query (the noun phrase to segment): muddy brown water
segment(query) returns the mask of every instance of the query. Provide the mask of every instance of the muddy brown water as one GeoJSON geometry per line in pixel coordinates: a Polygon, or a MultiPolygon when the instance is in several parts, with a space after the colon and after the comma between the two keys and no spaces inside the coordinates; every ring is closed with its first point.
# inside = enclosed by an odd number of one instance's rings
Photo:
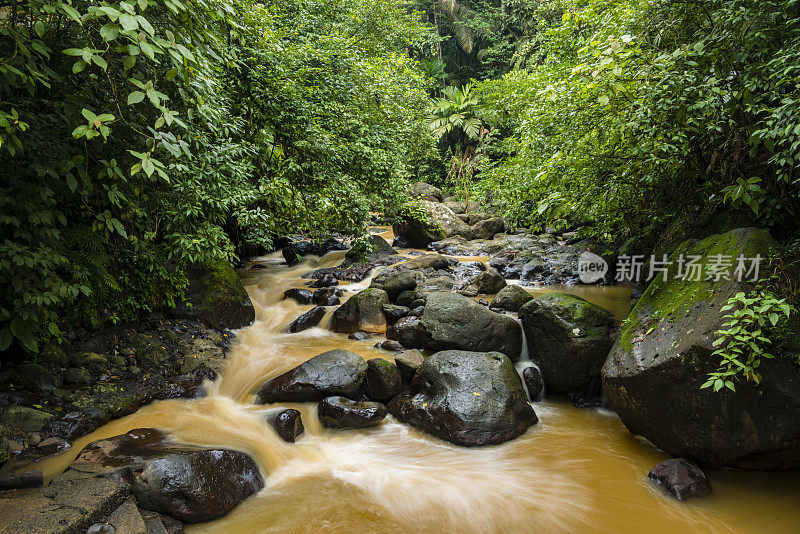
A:
{"type": "MultiPolygon", "coordinates": [[[[268,268],[243,270],[241,276],[256,308],[256,322],[240,331],[224,372],[203,399],[160,401],[108,424],[74,443],[69,452],[38,464],[49,479],[63,470],[86,443],[144,426],[173,431],[175,438],[200,445],[233,448],[248,452],[256,459],[267,481],[266,488],[217,521],[186,527],[189,533],[216,533],[401,532],[688,533],[800,533],[800,474],[710,470],[714,495],[681,505],[651,487],[646,476],[652,466],[668,457],[644,440],[630,434],[613,412],[599,409],[578,409],[565,402],[548,399],[534,406],[541,421],[516,440],[495,447],[467,449],[439,441],[388,417],[378,428],[334,432],[320,427],[313,404],[278,404],[300,409],[307,433],[294,444],[283,443],[265,422],[265,413],[277,407],[253,405],[253,391],[263,380],[281,373],[326,350],[345,347],[367,358],[390,356],[372,347],[381,337],[359,342],[324,329],[330,317],[323,318],[322,327],[290,335],[282,330],[298,315],[311,307],[280,299],[289,287],[306,287],[299,275],[316,267],[338,265],[344,253],[335,251],[318,260],[313,257],[294,267],[283,266],[277,253],[257,260],[268,268]]],[[[533,294],[555,290],[574,293],[607,308],[622,318],[628,313],[630,288],[573,287],[528,288],[533,294]]],[[[370,279],[342,286],[354,290],[369,286],[370,279]]]]}

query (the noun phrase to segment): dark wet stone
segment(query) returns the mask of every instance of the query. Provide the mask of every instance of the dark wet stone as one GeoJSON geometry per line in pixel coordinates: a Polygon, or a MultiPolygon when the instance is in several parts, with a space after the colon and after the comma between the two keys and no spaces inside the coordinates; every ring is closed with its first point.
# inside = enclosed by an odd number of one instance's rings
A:
{"type": "Polygon", "coordinates": [[[16,473],[0,478],[0,489],[17,489],[37,487],[42,486],[43,482],[43,475],[41,471],[36,469],[16,473]]]}
{"type": "Polygon", "coordinates": [[[371,335],[364,332],[355,332],[353,333],[348,335],[348,339],[356,340],[358,341],[362,341],[370,338],[372,336],[371,335]]]}
{"type": "Polygon", "coordinates": [[[410,310],[406,307],[397,305],[388,304],[383,306],[383,311],[389,324],[394,324],[398,320],[403,317],[407,315],[410,310]]]}
{"type": "Polygon", "coordinates": [[[406,350],[395,356],[395,363],[401,375],[404,384],[408,385],[424,362],[424,358],[421,352],[415,349],[406,350]]]}
{"type": "Polygon", "coordinates": [[[388,413],[387,407],[378,402],[364,401],[355,401],[339,396],[333,396],[325,399],[318,404],[317,410],[320,421],[326,428],[349,428],[354,429],[378,426],[388,413]]]}
{"type": "Polygon", "coordinates": [[[325,315],[326,311],[325,307],[321,306],[317,306],[304,313],[297,318],[289,325],[288,330],[290,333],[294,333],[318,326],[325,315]]]}
{"type": "Polygon", "coordinates": [[[538,420],[527,398],[521,380],[509,358],[498,352],[481,353],[456,350],[437,352],[425,360],[411,386],[389,403],[390,412],[401,421],[408,423],[446,441],[463,446],[479,446],[501,443],[517,437],[538,420]]]}
{"type": "Polygon", "coordinates": [[[387,351],[395,352],[399,352],[404,349],[403,345],[399,342],[395,340],[386,340],[376,345],[376,347],[387,351]]]}
{"type": "Polygon", "coordinates": [[[323,306],[330,306],[339,305],[341,301],[339,297],[343,294],[340,288],[333,287],[327,288],[320,288],[313,293],[313,302],[318,305],[323,306]]]}
{"type": "Polygon", "coordinates": [[[396,303],[399,305],[408,307],[417,299],[417,295],[415,291],[411,290],[407,290],[401,292],[396,299],[396,303]]]}
{"type": "Polygon", "coordinates": [[[329,273],[323,275],[319,278],[310,284],[310,287],[317,288],[330,287],[339,285],[339,281],[336,277],[329,273]]]}
{"type": "Polygon", "coordinates": [[[79,411],[75,411],[65,414],[60,418],[49,423],[45,429],[47,434],[59,437],[68,441],[72,441],[95,430],[109,421],[109,415],[102,410],[93,407],[89,407],[79,411]]]}
{"type": "Polygon", "coordinates": [[[712,492],[710,482],[704,472],[696,465],[688,460],[681,458],[673,458],[660,463],[649,472],[648,476],[655,484],[680,501],[684,501],[689,498],[709,495],[712,492]]]}
{"type": "Polygon", "coordinates": [[[292,299],[296,301],[300,304],[311,304],[313,297],[313,292],[307,289],[296,288],[292,288],[284,292],[284,299],[292,299]]]}
{"type": "Polygon", "coordinates": [[[268,422],[276,432],[284,441],[294,443],[297,438],[304,433],[304,428],[301,417],[301,413],[297,410],[293,409],[284,409],[268,416],[268,422]]]}
{"type": "Polygon", "coordinates": [[[402,389],[403,383],[402,377],[396,365],[386,359],[380,358],[375,358],[367,361],[367,368],[364,385],[368,397],[374,400],[384,402],[389,400],[400,393],[402,389]]]}
{"type": "Polygon", "coordinates": [[[523,370],[522,375],[531,401],[537,402],[542,400],[544,389],[544,383],[540,369],[535,365],[531,365],[523,370]]]}
{"type": "Polygon", "coordinates": [[[261,403],[284,402],[301,402],[318,401],[329,396],[340,395],[348,397],[354,397],[362,383],[368,366],[363,358],[352,352],[340,348],[322,353],[288,372],[269,380],[259,388],[258,394],[261,403]]]}
{"type": "Polygon", "coordinates": [[[362,331],[375,333],[384,332],[387,325],[386,318],[383,311],[383,306],[389,303],[388,296],[385,291],[373,288],[368,288],[352,296],[332,314],[331,328],[334,332],[351,333],[358,331],[362,331]]]}

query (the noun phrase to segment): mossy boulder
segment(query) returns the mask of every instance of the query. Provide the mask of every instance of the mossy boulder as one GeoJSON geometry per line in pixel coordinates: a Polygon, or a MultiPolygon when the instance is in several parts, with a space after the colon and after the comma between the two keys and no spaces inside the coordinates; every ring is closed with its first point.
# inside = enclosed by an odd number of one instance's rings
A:
{"type": "Polygon", "coordinates": [[[359,331],[374,333],[385,332],[387,323],[382,307],[389,304],[389,298],[386,292],[380,289],[368,288],[353,296],[333,313],[331,324],[333,331],[343,333],[352,333],[359,331]]]}
{"type": "Polygon", "coordinates": [[[22,406],[12,406],[4,409],[0,417],[0,422],[18,429],[25,432],[38,432],[42,430],[49,421],[53,419],[53,415],[44,411],[22,406]]]}
{"type": "Polygon", "coordinates": [[[412,198],[418,198],[426,201],[437,202],[442,202],[444,196],[442,190],[437,187],[422,181],[418,181],[410,184],[407,189],[408,195],[412,198]]]}
{"type": "Polygon", "coordinates": [[[698,241],[690,239],[676,248],[669,258],[673,262],[665,282],[660,276],[651,282],[623,325],[620,335],[603,368],[603,382],[609,401],[629,430],[644,437],[673,456],[690,458],[711,466],[730,465],[754,469],[784,469],[800,467],[800,373],[796,361],[778,354],[776,358],[762,360],[759,371],[763,378],[758,386],[749,380],[736,382],[736,392],[724,389],[718,392],[699,388],[720,363],[720,358],[712,355],[717,332],[725,321],[722,309],[727,299],[738,292],[752,289],[749,283],[735,280],[684,280],[676,277],[679,256],[700,255],[699,264],[706,264],[716,255],[751,258],[759,254],[765,259],[775,242],[766,231],[749,228],[741,228],[698,241]]]}
{"type": "Polygon", "coordinates": [[[216,260],[201,264],[196,264],[187,270],[189,285],[186,291],[187,298],[192,306],[188,307],[182,304],[176,307],[172,314],[178,317],[197,319],[210,327],[218,329],[236,329],[251,324],[255,318],[255,310],[241,281],[230,263],[226,260],[216,260]]]}
{"type": "Polygon", "coordinates": [[[15,369],[14,374],[18,383],[27,390],[34,392],[50,392],[61,385],[59,377],[49,372],[40,365],[33,363],[19,364],[15,369]]]}
{"type": "Polygon", "coordinates": [[[519,309],[533,298],[528,292],[518,285],[512,284],[504,287],[498,292],[491,305],[494,308],[515,312],[519,311],[519,309]]]}
{"type": "Polygon", "coordinates": [[[444,204],[422,200],[414,204],[416,208],[416,215],[407,217],[394,223],[393,230],[396,236],[401,237],[413,247],[422,248],[433,242],[457,235],[460,235],[468,239],[472,238],[472,228],[461,219],[450,209],[444,204]]]}
{"type": "Polygon", "coordinates": [[[581,394],[594,383],[599,384],[600,371],[613,344],[612,331],[616,323],[610,312],[579,297],[553,292],[536,297],[520,308],[519,314],[526,336],[531,357],[539,365],[547,393],[564,394],[581,394]]]}
{"type": "Polygon", "coordinates": [[[366,392],[371,399],[382,402],[388,401],[395,396],[400,393],[403,385],[402,375],[395,364],[383,358],[374,358],[367,361],[367,369],[364,383],[366,392]]]}
{"type": "Polygon", "coordinates": [[[371,286],[385,291],[391,301],[395,301],[400,294],[405,291],[413,291],[417,285],[417,281],[414,273],[409,270],[402,270],[391,274],[383,279],[378,281],[374,281],[371,286]]]}
{"type": "Polygon", "coordinates": [[[456,350],[437,352],[425,360],[410,387],[389,403],[389,411],[397,418],[439,438],[461,446],[480,446],[502,443],[521,435],[531,425],[538,421],[535,412],[529,403],[519,375],[508,357],[498,352],[472,352],[456,350]]]}

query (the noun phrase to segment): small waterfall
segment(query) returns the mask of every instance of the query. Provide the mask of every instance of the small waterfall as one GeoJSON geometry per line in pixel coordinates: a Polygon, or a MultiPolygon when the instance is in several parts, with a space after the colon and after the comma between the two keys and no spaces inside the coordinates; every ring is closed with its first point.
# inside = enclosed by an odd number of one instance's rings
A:
{"type": "Polygon", "coordinates": [[[537,402],[541,401],[544,396],[544,385],[542,385],[542,390],[540,394],[536,396],[531,396],[526,382],[523,376],[523,371],[529,367],[538,367],[531,359],[526,335],[520,319],[517,317],[517,321],[520,325],[522,336],[522,346],[519,359],[515,364],[516,369],[522,379],[523,385],[528,396],[532,401],[537,402]]]}

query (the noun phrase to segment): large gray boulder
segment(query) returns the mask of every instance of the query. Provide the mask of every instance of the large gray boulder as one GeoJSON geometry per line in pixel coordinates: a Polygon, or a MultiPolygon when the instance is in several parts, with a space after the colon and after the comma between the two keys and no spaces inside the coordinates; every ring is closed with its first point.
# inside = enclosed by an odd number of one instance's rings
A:
{"type": "Polygon", "coordinates": [[[436,353],[425,360],[410,388],[389,402],[389,410],[395,417],[441,439],[463,446],[481,446],[501,443],[516,438],[538,420],[528,400],[520,378],[509,358],[498,352],[473,352],[450,350],[436,353]]]}
{"type": "Polygon", "coordinates": [[[322,353],[289,371],[267,381],[259,388],[258,395],[261,403],[319,401],[326,397],[339,395],[354,398],[366,375],[367,364],[358,354],[342,349],[337,349],[322,353]]]}
{"type": "Polygon", "coordinates": [[[413,198],[418,198],[427,201],[436,202],[440,202],[443,200],[444,196],[443,192],[439,188],[425,182],[418,181],[410,184],[407,189],[408,195],[413,198]]]}
{"type": "Polygon", "coordinates": [[[400,320],[387,331],[387,337],[398,340],[405,348],[421,348],[431,350],[457,349],[484,352],[495,351],[502,352],[514,361],[519,358],[522,346],[522,332],[520,326],[513,318],[493,312],[473,300],[455,293],[445,292],[435,292],[427,295],[422,317],[407,317],[400,320]]]}
{"type": "Polygon", "coordinates": [[[519,309],[533,298],[525,289],[515,284],[511,284],[504,287],[498,292],[491,305],[494,308],[515,312],[519,311],[519,309]]]}
{"type": "MultiPolygon", "coordinates": [[[[699,241],[689,240],[680,245],[669,258],[673,262],[665,282],[659,276],[651,282],[627,319],[603,369],[603,382],[608,399],[628,429],[644,437],[673,456],[690,458],[709,466],[731,465],[751,469],[787,469],[800,467],[800,374],[796,360],[778,353],[774,359],[762,359],[757,371],[763,376],[760,384],[740,379],[735,385],[736,391],[699,389],[720,363],[720,356],[712,356],[716,334],[726,320],[721,309],[729,297],[740,291],[751,291],[749,284],[731,280],[684,280],[676,277],[678,257],[700,256],[699,264],[707,264],[717,255],[752,258],[759,254],[765,259],[775,242],[766,231],[743,227],[699,241]]],[[[795,325],[791,335],[796,341],[798,333],[795,325]]],[[[769,276],[762,263],[762,276],[769,276]]]]}
{"type": "Polygon", "coordinates": [[[368,288],[353,296],[333,313],[331,325],[333,331],[343,333],[353,333],[359,331],[374,333],[380,333],[386,330],[387,322],[382,308],[389,303],[389,297],[385,291],[375,288],[368,288]]]}
{"type": "Polygon", "coordinates": [[[410,245],[417,248],[425,248],[429,243],[457,235],[470,239],[473,237],[472,228],[444,204],[424,200],[415,203],[419,216],[409,216],[394,223],[393,230],[396,236],[405,238],[410,245]]]}
{"type": "Polygon", "coordinates": [[[493,239],[495,235],[504,232],[506,229],[506,224],[503,218],[497,217],[491,217],[476,222],[471,226],[472,234],[474,239],[484,239],[489,240],[493,239]]]}
{"type": "Polygon", "coordinates": [[[557,293],[547,293],[532,300],[520,308],[519,313],[532,359],[536,361],[542,373],[547,393],[564,394],[581,393],[599,380],[600,372],[613,343],[612,332],[616,323],[610,312],[579,297],[557,293]]]}

